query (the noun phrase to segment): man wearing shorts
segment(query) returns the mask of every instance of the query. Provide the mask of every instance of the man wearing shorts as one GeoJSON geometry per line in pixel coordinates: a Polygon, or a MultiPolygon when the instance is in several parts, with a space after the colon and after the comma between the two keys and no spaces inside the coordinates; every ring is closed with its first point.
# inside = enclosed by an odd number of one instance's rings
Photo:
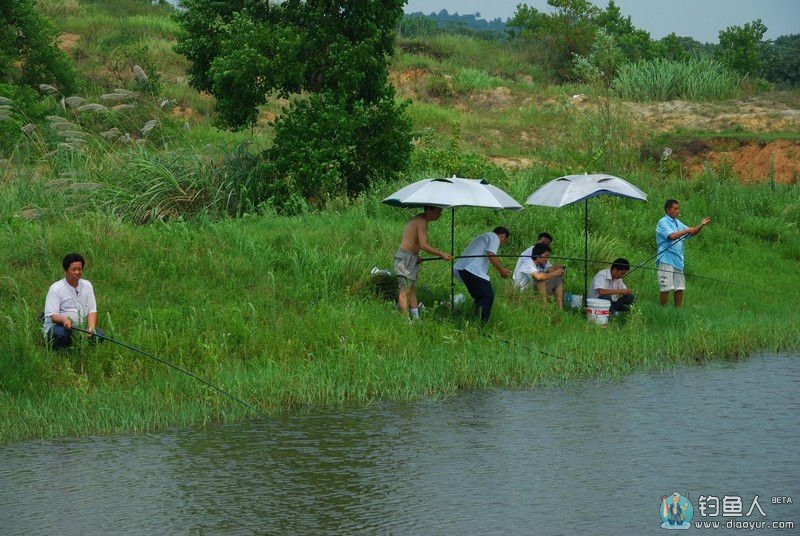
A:
{"type": "Polygon", "coordinates": [[[429,245],[427,237],[427,226],[429,222],[439,220],[442,211],[441,207],[425,206],[422,213],[418,214],[409,221],[405,228],[400,245],[394,257],[394,268],[397,276],[399,289],[398,306],[402,314],[409,315],[413,319],[419,318],[419,313],[416,292],[416,283],[419,271],[419,254],[420,249],[448,261],[452,260],[452,256],[429,245]]]}
{"type": "Polygon", "coordinates": [[[673,291],[675,308],[681,306],[685,288],[684,265],[684,241],[698,234],[704,226],[711,222],[711,217],[706,217],[695,227],[688,227],[678,219],[680,206],[677,200],[670,199],[665,202],[665,216],[660,219],[656,227],[657,255],[656,261],[658,270],[660,297],[660,302],[663,307],[667,305],[669,293],[673,291]]]}

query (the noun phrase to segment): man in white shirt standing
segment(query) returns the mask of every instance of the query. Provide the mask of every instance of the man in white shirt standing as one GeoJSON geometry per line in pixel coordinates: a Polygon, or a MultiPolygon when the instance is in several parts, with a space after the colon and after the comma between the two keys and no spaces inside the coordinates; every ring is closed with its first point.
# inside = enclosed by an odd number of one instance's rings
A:
{"type": "Polygon", "coordinates": [[[488,272],[490,263],[498,270],[502,278],[507,279],[511,273],[496,256],[499,247],[508,240],[510,233],[507,228],[500,226],[473,239],[455,263],[453,269],[456,277],[464,283],[475,303],[473,308],[476,316],[480,310],[482,324],[486,324],[489,318],[494,299],[494,293],[488,272]]]}
{"type": "Polygon", "coordinates": [[[97,322],[97,309],[92,284],[88,281],[82,278],[85,262],[84,258],[80,254],[70,253],[63,258],[62,265],[65,273],[65,277],[51,285],[46,296],[43,330],[45,338],[51,342],[54,349],[60,349],[68,347],[72,344],[72,326],[84,327],[89,332],[88,336],[92,342],[102,341],[103,332],[96,328],[97,322]]]}
{"type": "Polygon", "coordinates": [[[610,311],[613,313],[630,311],[630,306],[635,302],[635,297],[632,293],[626,286],[623,280],[624,276],[630,271],[630,264],[628,260],[624,258],[618,258],[612,263],[610,268],[599,271],[594,277],[591,288],[588,294],[588,298],[609,300],[611,302],[610,311]]]}

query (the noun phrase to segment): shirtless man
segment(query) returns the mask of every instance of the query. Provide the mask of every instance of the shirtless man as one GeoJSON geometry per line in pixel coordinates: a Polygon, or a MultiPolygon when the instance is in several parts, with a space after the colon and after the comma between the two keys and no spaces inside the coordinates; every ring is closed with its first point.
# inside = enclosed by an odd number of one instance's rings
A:
{"type": "Polygon", "coordinates": [[[419,270],[419,253],[420,249],[449,261],[453,259],[450,255],[433,247],[428,243],[427,232],[428,222],[435,221],[440,218],[442,211],[441,207],[425,206],[424,211],[411,219],[405,228],[400,246],[394,257],[394,267],[397,275],[399,288],[398,306],[402,314],[409,315],[413,319],[419,318],[418,304],[416,293],[416,282],[419,270]]]}

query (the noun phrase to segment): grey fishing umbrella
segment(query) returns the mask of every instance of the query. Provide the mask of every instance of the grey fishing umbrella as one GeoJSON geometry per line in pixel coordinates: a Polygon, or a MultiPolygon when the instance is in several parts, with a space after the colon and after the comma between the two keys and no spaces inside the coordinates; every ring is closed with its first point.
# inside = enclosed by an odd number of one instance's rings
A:
{"type": "MultiPolygon", "coordinates": [[[[454,234],[455,208],[462,207],[521,210],[522,206],[502,190],[481,179],[470,179],[454,177],[448,178],[425,179],[411,184],[386,197],[382,202],[396,207],[416,207],[433,206],[451,209],[451,256],[454,255],[454,234]]],[[[451,305],[455,286],[453,273],[451,269],[451,305]]]]}
{"type": "Polygon", "coordinates": [[[532,205],[552,207],[561,207],[583,201],[584,205],[584,226],[585,242],[584,265],[584,306],[586,302],[588,289],[588,200],[603,195],[622,197],[647,201],[647,194],[630,183],[618,177],[601,173],[597,174],[571,175],[561,177],[547,183],[530,195],[526,201],[526,205],[532,205]]]}

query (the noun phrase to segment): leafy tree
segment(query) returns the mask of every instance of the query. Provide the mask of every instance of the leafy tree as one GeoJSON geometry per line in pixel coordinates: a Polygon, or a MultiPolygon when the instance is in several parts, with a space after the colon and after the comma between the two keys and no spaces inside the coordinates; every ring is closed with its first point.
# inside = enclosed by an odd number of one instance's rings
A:
{"type": "Polygon", "coordinates": [[[280,3],[269,3],[262,0],[184,0],[186,10],[176,15],[183,30],[176,48],[193,62],[189,77],[194,88],[211,92],[217,99],[216,108],[224,125],[239,128],[255,122],[258,109],[272,95],[311,94],[296,99],[287,112],[277,120],[274,146],[263,155],[269,159],[275,184],[283,184],[286,196],[300,193],[308,198],[319,198],[339,192],[358,193],[373,180],[395,176],[410,152],[410,122],[404,117],[405,109],[394,102],[394,92],[388,81],[388,59],[393,51],[396,25],[402,15],[403,0],[286,0],[280,3]]]}
{"type": "Polygon", "coordinates": [[[609,0],[607,8],[596,15],[594,19],[594,23],[614,38],[614,41],[622,54],[628,61],[635,61],[651,59],[655,56],[654,44],[650,36],[649,32],[636,28],[633,24],[630,16],[623,16],[619,8],[613,0],[609,0]]]}
{"type": "Polygon", "coordinates": [[[779,37],[773,41],[766,42],[762,50],[762,67],[760,75],[769,81],[784,86],[792,86],[800,84],[800,34],[794,34],[779,37]]]}
{"type": "Polygon", "coordinates": [[[599,29],[590,53],[586,56],[575,56],[574,65],[574,70],[580,79],[605,88],[609,87],[614,77],[617,67],[624,62],[624,55],[613,36],[603,29],[599,29]]]}
{"type": "Polygon", "coordinates": [[[518,5],[514,16],[508,21],[509,35],[512,39],[534,43],[544,54],[544,59],[560,80],[570,79],[573,59],[575,55],[584,56],[589,53],[594,37],[595,28],[594,19],[601,10],[586,0],[548,0],[548,4],[556,10],[551,14],[543,13],[525,4],[518,5]]]}
{"type": "Polygon", "coordinates": [[[76,90],[77,80],[72,66],[66,55],[57,48],[57,34],[49,21],[34,10],[35,0],[0,0],[0,82],[36,87],[44,83],[59,87],[63,93],[68,94],[76,90]]]}
{"type": "Polygon", "coordinates": [[[320,93],[293,103],[290,111],[276,121],[274,145],[267,152],[277,191],[295,192],[307,199],[318,202],[341,193],[357,194],[367,189],[372,181],[392,178],[396,170],[404,168],[411,152],[411,123],[407,115],[398,113],[391,93],[379,102],[358,101],[354,104],[331,93],[320,93]]]}
{"type": "Polygon", "coordinates": [[[731,26],[719,32],[719,44],[714,50],[715,57],[730,68],[743,75],[757,75],[761,66],[761,55],[762,39],[768,28],[759,19],[741,26],[731,26]]]}

